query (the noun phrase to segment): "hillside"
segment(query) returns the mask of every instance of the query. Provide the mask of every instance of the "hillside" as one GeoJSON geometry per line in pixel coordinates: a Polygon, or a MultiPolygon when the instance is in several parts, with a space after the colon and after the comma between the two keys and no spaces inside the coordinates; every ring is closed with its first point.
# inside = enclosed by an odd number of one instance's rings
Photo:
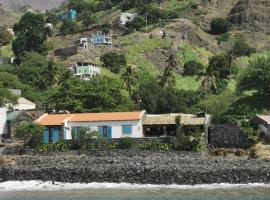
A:
{"type": "Polygon", "coordinates": [[[1,3],[3,7],[13,10],[18,10],[23,7],[26,7],[30,8],[34,10],[39,10],[43,12],[47,10],[51,10],[51,9],[59,7],[62,3],[66,1],[67,0],[0,0],[0,5],[1,3]]]}
{"type": "MultiPolygon", "coordinates": [[[[268,1],[249,0],[204,0],[153,0],[143,6],[137,4],[132,1],[111,1],[86,0],[73,2],[67,6],[78,11],[78,16],[71,20],[61,18],[67,10],[66,4],[40,17],[43,22],[39,28],[44,31],[45,21],[53,24],[51,35],[45,38],[39,49],[32,45],[32,40],[22,30],[21,34],[27,38],[30,45],[37,53],[45,46],[45,56],[33,53],[29,55],[28,48],[23,48],[27,56],[22,59],[21,69],[25,68],[27,75],[23,69],[20,73],[5,66],[3,70],[13,74],[18,81],[27,85],[12,86],[25,88],[24,94],[41,108],[57,110],[67,110],[71,112],[96,111],[106,111],[128,109],[137,104],[138,99],[141,95],[145,110],[154,113],[181,112],[198,112],[207,110],[222,119],[233,115],[233,119],[243,117],[242,106],[246,106],[244,116],[268,109],[264,107],[264,102],[258,107],[251,102],[257,102],[256,96],[252,96],[253,90],[238,94],[240,78],[243,72],[261,56],[268,56],[270,41],[268,27],[270,23],[268,19],[270,15],[268,1]],[[85,62],[99,69],[101,83],[90,80],[93,87],[86,83],[74,79],[74,77],[82,77],[87,70],[77,70],[75,66],[85,62]],[[139,14],[123,26],[120,22],[122,12],[127,12],[139,14]],[[215,33],[211,22],[218,18],[218,27],[229,24],[227,28],[215,33]],[[106,39],[98,39],[97,45],[91,44],[95,40],[91,39],[93,33],[102,33],[106,39]],[[86,38],[88,42],[88,48],[84,49],[79,41],[86,38]],[[120,92],[119,99],[110,99],[113,104],[108,104],[108,95],[117,98],[116,91],[120,92]],[[41,70],[34,73],[32,66],[40,66],[41,70]],[[51,68],[51,61],[56,63],[55,69],[51,68]],[[97,95],[99,100],[88,101],[97,95]],[[44,74],[51,74],[49,78],[44,79],[44,74]],[[111,45],[103,41],[109,39],[111,45]],[[76,91],[82,91],[83,96],[76,91]],[[123,100],[123,105],[117,102],[123,100]],[[48,56],[51,60],[48,65],[48,56]],[[50,70],[56,70],[55,74],[50,70]]],[[[11,42],[2,48],[2,56],[12,56],[11,42]]],[[[13,84],[6,83],[7,87],[13,84]]],[[[21,55],[19,50],[16,55],[21,55]]],[[[93,74],[88,74],[93,79],[93,74]]]]}
{"type": "Polygon", "coordinates": [[[0,7],[0,26],[7,25],[9,26],[12,25],[19,20],[22,15],[23,14],[19,11],[16,11],[5,8],[1,6],[0,7]]]}

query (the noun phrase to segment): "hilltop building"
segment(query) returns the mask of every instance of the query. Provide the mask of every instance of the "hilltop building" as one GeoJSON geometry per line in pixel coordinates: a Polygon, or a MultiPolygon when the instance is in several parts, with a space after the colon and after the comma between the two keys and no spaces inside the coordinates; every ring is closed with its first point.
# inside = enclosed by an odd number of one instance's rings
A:
{"type": "Polygon", "coordinates": [[[95,33],[93,33],[91,38],[90,39],[90,43],[93,45],[98,45],[102,44],[107,45],[112,45],[112,38],[111,33],[97,32],[95,33]]]}
{"type": "Polygon", "coordinates": [[[100,68],[99,66],[89,62],[78,62],[75,67],[75,73],[74,75],[84,80],[90,80],[91,78],[96,76],[100,74],[100,68]]]}

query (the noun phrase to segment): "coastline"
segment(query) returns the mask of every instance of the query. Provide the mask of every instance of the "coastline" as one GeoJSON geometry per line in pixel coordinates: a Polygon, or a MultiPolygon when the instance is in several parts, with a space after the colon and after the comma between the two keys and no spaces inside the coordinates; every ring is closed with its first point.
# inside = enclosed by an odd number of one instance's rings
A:
{"type": "Polygon", "coordinates": [[[9,164],[0,166],[0,182],[13,181],[29,181],[33,180],[69,183],[118,183],[165,185],[192,185],[225,184],[248,184],[252,183],[263,184],[270,184],[270,162],[259,160],[237,157],[232,158],[214,157],[208,157],[197,154],[168,152],[164,153],[143,152],[129,151],[103,151],[101,152],[81,153],[57,152],[39,155],[12,156],[9,164]]]}

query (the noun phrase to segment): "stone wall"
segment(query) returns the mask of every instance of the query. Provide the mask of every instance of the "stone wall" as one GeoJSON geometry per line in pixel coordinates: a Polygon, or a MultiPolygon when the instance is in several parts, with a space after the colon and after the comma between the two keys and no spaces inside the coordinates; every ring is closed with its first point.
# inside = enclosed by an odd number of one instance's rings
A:
{"type": "Polygon", "coordinates": [[[220,124],[218,125],[212,125],[210,129],[209,140],[209,144],[214,147],[221,148],[219,147],[232,148],[230,147],[239,148],[246,148],[251,146],[252,144],[252,142],[248,140],[246,136],[240,131],[240,127],[236,125],[228,124],[220,124]]]}

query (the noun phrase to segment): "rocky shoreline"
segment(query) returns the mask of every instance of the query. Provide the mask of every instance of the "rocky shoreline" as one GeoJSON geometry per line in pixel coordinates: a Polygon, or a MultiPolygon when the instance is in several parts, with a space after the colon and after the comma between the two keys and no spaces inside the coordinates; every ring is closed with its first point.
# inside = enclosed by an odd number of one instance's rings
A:
{"type": "Polygon", "coordinates": [[[80,152],[64,153],[54,153],[38,155],[32,155],[14,156],[8,157],[11,161],[7,164],[0,163],[0,182],[34,180],[79,183],[102,182],[119,183],[123,182],[127,183],[146,184],[174,184],[187,185],[202,184],[225,183],[237,184],[258,183],[270,183],[270,162],[260,160],[244,158],[237,158],[209,157],[194,153],[159,153],[147,152],[125,151],[111,151],[109,152],[98,152],[84,153],[80,152]]]}

